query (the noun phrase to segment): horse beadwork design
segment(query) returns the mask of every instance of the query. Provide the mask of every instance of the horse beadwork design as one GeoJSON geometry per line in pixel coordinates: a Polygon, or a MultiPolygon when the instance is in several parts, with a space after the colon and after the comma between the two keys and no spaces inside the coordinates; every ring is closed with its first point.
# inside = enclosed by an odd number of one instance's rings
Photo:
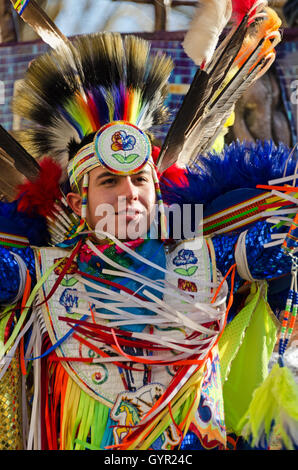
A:
{"type": "Polygon", "coordinates": [[[121,442],[121,439],[130,432],[132,432],[136,424],[140,422],[143,412],[140,405],[133,402],[133,400],[127,397],[123,397],[121,401],[114,414],[114,419],[119,417],[119,425],[114,428],[114,436],[117,443],[121,442]]]}

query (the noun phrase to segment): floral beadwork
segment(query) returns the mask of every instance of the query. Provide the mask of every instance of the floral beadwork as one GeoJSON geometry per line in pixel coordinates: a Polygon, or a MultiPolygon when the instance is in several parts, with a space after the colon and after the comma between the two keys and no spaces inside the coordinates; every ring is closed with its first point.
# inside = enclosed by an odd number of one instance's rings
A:
{"type": "Polygon", "coordinates": [[[174,258],[173,263],[177,266],[181,266],[189,264],[195,264],[199,261],[192,250],[183,249],[179,251],[177,256],[174,258]]]}
{"type": "Polygon", "coordinates": [[[97,366],[100,368],[94,373],[93,373],[91,378],[93,383],[96,385],[100,385],[106,382],[107,381],[109,376],[107,367],[104,365],[102,364],[97,366]]]}
{"type": "Polygon", "coordinates": [[[198,259],[197,258],[192,250],[183,249],[178,252],[177,256],[173,259],[173,264],[178,267],[174,270],[174,271],[179,274],[185,276],[193,276],[197,270],[199,266],[194,266],[198,263],[198,259]],[[188,266],[188,265],[192,265],[192,266],[188,266]]]}
{"type": "Polygon", "coordinates": [[[56,258],[58,259],[54,259],[55,263],[61,260],[62,260],[58,266],[54,269],[54,271],[57,276],[61,275],[64,271],[64,275],[62,280],[61,281],[61,285],[67,287],[72,287],[78,282],[74,277],[70,276],[78,271],[78,265],[76,261],[72,261],[69,267],[65,270],[66,265],[68,261],[68,258],[56,258]]]}
{"type": "MultiPolygon", "coordinates": [[[[58,258],[54,260],[54,263],[59,262],[57,261],[63,260],[54,270],[54,271],[56,275],[60,275],[63,271],[68,261],[68,258],[58,258]]],[[[76,273],[78,269],[78,266],[76,261],[72,261],[72,262],[65,272],[66,275],[76,273]]]]}
{"type": "Polygon", "coordinates": [[[135,137],[131,135],[126,135],[128,134],[124,131],[117,131],[112,137],[112,145],[111,147],[113,151],[117,151],[122,150],[124,151],[133,150],[133,149],[135,145],[136,141],[135,137]]]}
{"type": "Polygon", "coordinates": [[[67,314],[71,314],[74,308],[78,308],[78,297],[74,291],[70,289],[65,289],[62,293],[59,300],[59,303],[65,307],[67,314]]]}
{"type": "MultiPolygon", "coordinates": [[[[130,151],[134,149],[136,143],[136,139],[133,135],[129,135],[124,131],[118,131],[112,135],[112,142],[111,149],[117,152],[122,151],[127,152],[125,151],[130,151]]],[[[132,163],[140,156],[135,153],[127,155],[117,153],[111,154],[118,162],[123,164],[132,163]]]]}
{"type": "Polygon", "coordinates": [[[195,283],[187,280],[179,279],[178,280],[178,288],[185,291],[192,292],[197,292],[197,287],[195,283]]]}

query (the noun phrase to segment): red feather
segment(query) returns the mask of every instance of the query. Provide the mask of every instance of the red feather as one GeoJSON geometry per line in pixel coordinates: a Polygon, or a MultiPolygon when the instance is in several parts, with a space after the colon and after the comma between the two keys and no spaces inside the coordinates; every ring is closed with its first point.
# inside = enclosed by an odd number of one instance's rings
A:
{"type": "MultiPolygon", "coordinates": [[[[177,166],[178,165],[174,164],[167,169],[162,173],[159,172],[157,167],[155,168],[159,181],[165,185],[171,187],[172,185],[181,187],[189,185],[186,176],[186,170],[177,166]]],[[[160,153],[160,147],[154,146],[152,148],[152,157],[155,165],[157,165],[157,160],[160,153]]]]}
{"type": "MultiPolygon", "coordinates": [[[[233,17],[237,24],[239,24],[243,18],[253,7],[256,2],[256,0],[232,0],[233,17]]],[[[251,12],[250,17],[254,15],[256,10],[257,9],[255,9],[251,12]]]]}
{"type": "Polygon", "coordinates": [[[152,157],[155,164],[155,165],[157,164],[157,160],[160,153],[160,147],[154,146],[152,146],[152,157]]]}
{"type": "Polygon", "coordinates": [[[62,170],[60,166],[49,157],[45,157],[41,163],[40,161],[40,173],[38,177],[34,182],[28,181],[18,187],[18,193],[17,197],[18,201],[18,210],[21,212],[25,212],[29,215],[40,215],[44,217],[51,216],[55,214],[54,204],[61,199],[62,195],[59,184],[60,179],[62,175],[62,170]]]}
{"type": "Polygon", "coordinates": [[[180,187],[183,187],[188,186],[187,173],[187,171],[183,168],[178,167],[176,164],[173,164],[162,173],[160,177],[160,180],[163,184],[171,187],[172,185],[180,187]]]}
{"type": "Polygon", "coordinates": [[[158,170],[157,163],[158,157],[160,153],[161,148],[157,146],[152,146],[152,151],[151,153],[155,168],[156,173],[159,181],[161,176],[161,175],[159,171],[158,170]]]}

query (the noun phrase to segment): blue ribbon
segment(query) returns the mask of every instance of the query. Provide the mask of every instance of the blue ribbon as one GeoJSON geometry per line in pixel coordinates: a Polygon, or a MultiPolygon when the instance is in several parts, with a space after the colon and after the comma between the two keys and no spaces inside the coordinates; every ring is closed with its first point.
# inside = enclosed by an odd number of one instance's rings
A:
{"type": "MultiPolygon", "coordinates": [[[[30,361],[31,361],[43,358],[47,356],[58,347],[69,337],[70,337],[77,325],[74,326],[74,327],[69,330],[66,334],[49,349],[43,354],[40,356],[32,358],[26,359],[30,361]]],[[[87,319],[88,317],[88,315],[84,315],[81,319],[83,321],[87,319]]]]}

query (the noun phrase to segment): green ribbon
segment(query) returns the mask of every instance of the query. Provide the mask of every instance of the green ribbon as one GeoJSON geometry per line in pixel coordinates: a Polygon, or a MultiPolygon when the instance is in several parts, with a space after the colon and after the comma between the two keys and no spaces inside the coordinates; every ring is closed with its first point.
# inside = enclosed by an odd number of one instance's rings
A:
{"type": "Polygon", "coordinates": [[[62,261],[61,259],[53,265],[53,266],[49,268],[37,283],[33,289],[31,293],[20,317],[10,337],[3,347],[1,351],[3,356],[13,344],[19,333],[27,317],[27,314],[33,303],[38,291],[54,270],[62,261]]]}

